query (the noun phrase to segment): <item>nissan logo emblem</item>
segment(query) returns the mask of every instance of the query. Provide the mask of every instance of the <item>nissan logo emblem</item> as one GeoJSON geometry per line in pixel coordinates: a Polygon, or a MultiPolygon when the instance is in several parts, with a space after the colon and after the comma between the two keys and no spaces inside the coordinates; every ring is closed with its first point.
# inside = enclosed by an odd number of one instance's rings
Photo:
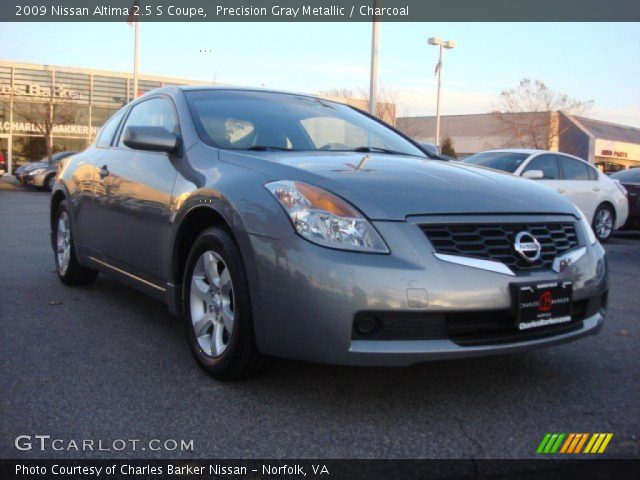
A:
{"type": "Polygon", "coordinates": [[[542,249],[540,244],[535,237],[528,232],[522,231],[515,236],[514,249],[522,259],[530,263],[533,263],[541,258],[542,249]]]}

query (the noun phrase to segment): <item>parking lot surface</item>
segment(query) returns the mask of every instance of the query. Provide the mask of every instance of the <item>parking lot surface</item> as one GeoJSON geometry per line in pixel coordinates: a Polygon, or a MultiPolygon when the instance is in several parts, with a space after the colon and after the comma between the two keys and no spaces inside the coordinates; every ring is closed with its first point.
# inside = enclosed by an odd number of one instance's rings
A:
{"type": "Polygon", "coordinates": [[[605,455],[621,457],[640,457],[640,232],[620,233],[606,245],[611,273],[610,309],[602,334],[557,347],[517,355],[429,363],[404,369],[352,368],[279,361],[261,378],[232,383],[218,383],[202,372],[190,355],[179,321],[168,314],[165,306],[102,275],[88,288],[67,288],[57,280],[48,235],[48,193],[0,188],[0,458],[194,457],[311,458],[510,458],[532,457],[545,432],[610,432],[614,435],[605,455]],[[116,439],[140,439],[140,450],[115,451],[38,450],[18,451],[13,444],[18,435],[49,435],[67,442],[91,439],[110,447],[116,439]],[[193,440],[193,451],[141,450],[151,439],[193,440]]]}

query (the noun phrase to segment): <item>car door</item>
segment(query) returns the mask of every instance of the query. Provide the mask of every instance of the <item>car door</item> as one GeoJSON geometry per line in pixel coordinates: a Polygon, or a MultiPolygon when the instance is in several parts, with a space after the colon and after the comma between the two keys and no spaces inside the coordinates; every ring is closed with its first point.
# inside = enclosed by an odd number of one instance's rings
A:
{"type": "Polygon", "coordinates": [[[521,175],[530,170],[538,170],[543,172],[543,179],[535,180],[540,182],[544,185],[557,191],[560,193],[564,193],[558,161],[556,155],[552,154],[540,154],[531,159],[522,170],[521,175]]]}
{"type": "Polygon", "coordinates": [[[131,149],[123,143],[123,132],[130,126],[160,126],[173,133],[180,134],[176,111],[171,98],[164,96],[156,96],[134,105],[131,109],[99,171],[98,183],[102,185],[102,218],[100,250],[108,263],[114,267],[153,283],[162,284],[165,262],[169,262],[171,255],[166,251],[169,232],[169,210],[171,193],[177,174],[174,164],[179,159],[166,153],[131,149]]]}
{"type": "Polygon", "coordinates": [[[587,217],[591,222],[596,208],[599,204],[601,195],[604,193],[598,182],[590,172],[590,167],[583,161],[560,154],[558,157],[562,178],[562,184],[563,194],[567,196],[587,217]]]}
{"type": "Polygon", "coordinates": [[[110,149],[116,132],[125,113],[126,109],[121,109],[106,122],[101,129],[94,143],[79,155],[83,160],[75,168],[72,179],[75,193],[73,201],[76,246],[81,249],[81,253],[91,256],[96,256],[102,238],[101,199],[100,187],[97,183],[98,177],[98,169],[110,149]]]}

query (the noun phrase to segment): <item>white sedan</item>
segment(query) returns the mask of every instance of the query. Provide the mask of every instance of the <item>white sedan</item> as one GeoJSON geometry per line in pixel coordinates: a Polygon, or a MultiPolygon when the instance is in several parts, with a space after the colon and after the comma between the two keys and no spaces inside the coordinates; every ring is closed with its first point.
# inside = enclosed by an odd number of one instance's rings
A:
{"type": "Polygon", "coordinates": [[[480,152],[461,161],[466,164],[484,167],[507,172],[522,177],[540,181],[567,197],[582,210],[591,223],[595,234],[601,242],[607,241],[613,230],[621,227],[626,222],[628,214],[627,192],[621,184],[611,179],[583,160],[567,154],[542,150],[522,149],[505,149],[480,152]]]}

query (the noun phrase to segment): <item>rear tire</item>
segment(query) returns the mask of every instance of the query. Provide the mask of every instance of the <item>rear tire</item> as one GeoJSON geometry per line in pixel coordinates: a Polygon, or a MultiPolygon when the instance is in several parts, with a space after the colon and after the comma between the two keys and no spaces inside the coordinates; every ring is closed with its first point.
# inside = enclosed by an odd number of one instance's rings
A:
{"type": "Polygon", "coordinates": [[[189,346],[198,364],[208,373],[219,380],[232,380],[254,376],[263,372],[268,365],[268,357],[258,351],[255,340],[251,305],[247,277],[240,251],[227,231],[218,227],[211,227],[202,232],[195,241],[188,256],[184,272],[182,298],[184,326],[189,346]]]}
{"type": "Polygon", "coordinates": [[[70,286],[88,285],[94,282],[98,275],[98,271],[81,266],[77,260],[74,241],[74,237],[70,213],[67,201],[65,200],[61,202],[56,211],[53,224],[54,228],[53,234],[54,256],[57,274],[60,280],[63,284],[70,286]]]}
{"type": "Polygon", "coordinates": [[[615,213],[610,206],[603,204],[596,209],[593,219],[592,228],[600,243],[604,243],[609,240],[613,231],[615,223],[615,213]]]}

